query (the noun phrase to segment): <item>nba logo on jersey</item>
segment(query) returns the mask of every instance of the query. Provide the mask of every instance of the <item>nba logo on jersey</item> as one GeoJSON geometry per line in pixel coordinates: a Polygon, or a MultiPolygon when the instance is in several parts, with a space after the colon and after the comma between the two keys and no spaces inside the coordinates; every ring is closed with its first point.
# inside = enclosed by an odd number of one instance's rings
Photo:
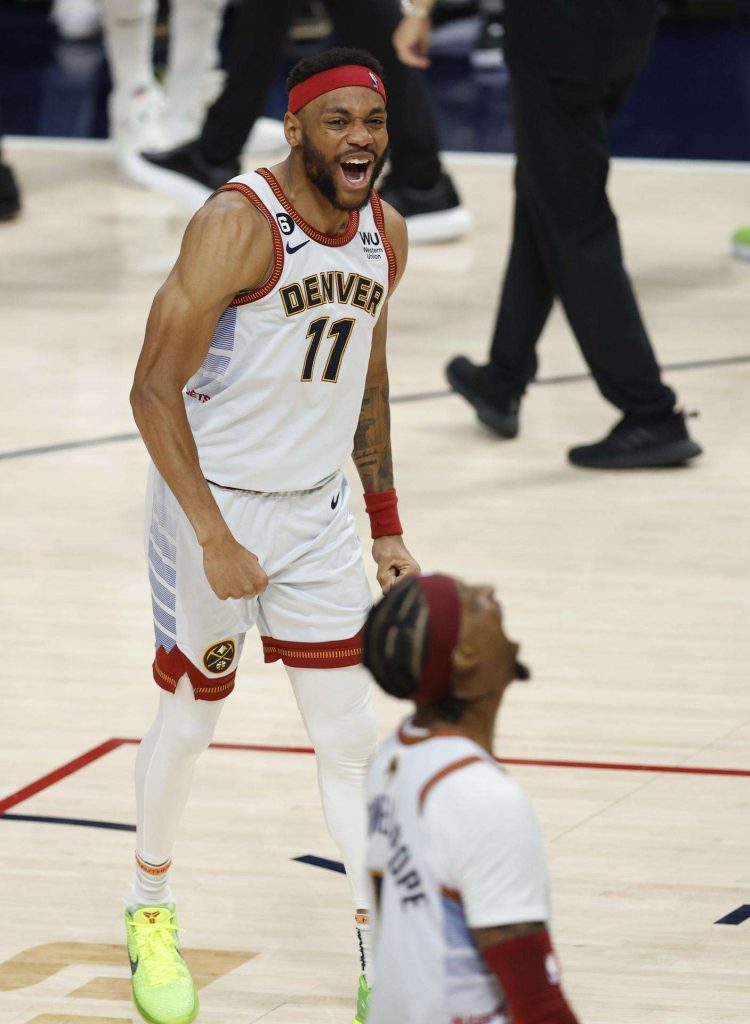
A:
{"type": "Polygon", "coordinates": [[[372,87],[377,90],[378,88],[378,81],[375,75],[372,71],[369,71],[369,76],[371,80],[372,87]]]}

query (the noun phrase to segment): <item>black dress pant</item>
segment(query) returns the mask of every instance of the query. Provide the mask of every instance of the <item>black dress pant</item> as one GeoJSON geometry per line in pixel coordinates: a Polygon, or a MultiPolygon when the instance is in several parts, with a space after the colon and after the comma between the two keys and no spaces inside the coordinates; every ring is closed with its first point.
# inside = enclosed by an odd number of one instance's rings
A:
{"type": "MultiPolygon", "coordinates": [[[[424,74],[400,64],[390,38],[401,17],[397,0],[324,0],[340,44],[367,50],[383,63],[388,103],[388,127],[391,151],[392,180],[399,184],[419,188],[430,188],[436,184],[441,172],[438,150],[438,140],[424,74]]],[[[268,92],[277,75],[295,10],[294,0],[242,0],[228,57],[227,80],[223,92],[208,112],[199,143],[202,156],[211,163],[224,164],[238,159],[251,128],[263,110],[268,92]]]]}
{"type": "MultiPolygon", "coordinates": [[[[531,51],[532,38],[513,38],[513,17],[508,20],[512,110],[517,152],[513,238],[490,354],[495,373],[508,394],[520,395],[537,371],[536,345],[557,295],[602,396],[624,412],[647,416],[672,410],[676,396],[663,382],[623,261],[617,222],[606,193],[609,164],[607,121],[618,109],[646,61],[656,17],[635,32],[608,36],[604,47],[600,36],[579,36],[570,67],[556,66],[551,74],[545,70],[545,50],[531,51]]],[[[554,37],[554,26],[540,21],[537,26],[545,31],[546,47],[554,37]]],[[[538,0],[526,0],[525,16],[538,0]]],[[[600,21],[596,32],[607,34],[600,21]]]]}

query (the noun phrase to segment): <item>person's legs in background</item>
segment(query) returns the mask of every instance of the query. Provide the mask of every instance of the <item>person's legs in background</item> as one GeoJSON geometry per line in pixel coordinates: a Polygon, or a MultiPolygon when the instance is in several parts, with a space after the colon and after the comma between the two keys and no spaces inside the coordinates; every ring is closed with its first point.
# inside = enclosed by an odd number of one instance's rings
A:
{"type": "Polygon", "coordinates": [[[115,159],[121,171],[129,176],[133,158],[141,149],[160,148],[163,138],[163,95],[155,77],[153,63],[153,44],[157,10],[157,0],[103,0],[104,43],[112,80],[112,91],[109,102],[110,136],[113,142],[115,159]]]}
{"type": "Polygon", "coordinates": [[[195,137],[200,128],[208,105],[216,98],[223,86],[219,42],[227,0],[171,0],[169,20],[169,42],[167,72],[164,87],[166,104],[165,108],[163,148],[173,147],[195,137]]]}
{"type": "MultiPolygon", "coordinates": [[[[624,418],[602,443],[571,450],[571,462],[596,468],[673,464],[695,456],[701,451],[688,437],[682,414],[674,411],[675,395],[663,382],[622,258],[618,227],[606,194],[609,159],[606,118],[615,112],[641,67],[647,48],[644,40],[616,49],[611,59],[611,74],[564,77],[515,70],[512,79],[512,102],[518,166],[517,187],[529,219],[514,226],[532,234],[537,245],[523,245],[518,252],[524,256],[513,289],[504,288],[490,364],[480,375],[485,392],[494,384],[498,391],[498,407],[508,403],[502,389],[520,394],[519,385],[535,370],[534,345],[549,308],[544,282],[546,275],[560,301],[601,393],[624,413],[624,418]],[[534,298],[525,331],[514,314],[515,303],[534,298]]],[[[477,400],[488,401],[475,382],[456,388],[477,407],[477,400]]]]}
{"type": "Polygon", "coordinates": [[[239,173],[240,156],[250,133],[260,118],[270,90],[279,71],[286,41],[296,10],[295,0],[274,0],[273,4],[258,0],[242,0],[238,8],[227,60],[226,80],[222,91],[208,111],[198,137],[197,150],[201,159],[209,166],[238,168],[232,174],[239,173]]]}
{"type": "Polygon", "coordinates": [[[471,215],[461,204],[451,179],[441,166],[438,135],[431,106],[428,86],[424,73],[400,63],[392,44],[392,37],[401,16],[398,3],[393,0],[326,0],[340,44],[370,51],[382,63],[388,96],[388,124],[391,158],[391,171],[378,190],[382,198],[393,206],[406,218],[411,243],[449,240],[465,234],[471,226],[471,215]]]}
{"type": "MultiPolygon", "coordinates": [[[[395,0],[326,0],[325,7],[330,11],[339,44],[366,49],[384,63],[389,100],[389,130],[392,154],[392,173],[383,185],[382,196],[406,217],[412,242],[446,240],[466,233],[472,220],[461,205],[450,178],[441,168],[438,141],[424,75],[406,67],[397,59],[390,38],[400,15],[395,0]]],[[[240,171],[240,156],[251,128],[258,122],[271,87],[279,71],[287,37],[297,9],[293,0],[281,0],[271,5],[258,0],[243,0],[239,7],[230,51],[224,88],[208,112],[198,139],[162,153],[150,153],[140,162],[136,181],[169,193],[194,208],[203,203],[211,192],[240,171]]]]}
{"type": "MultiPolygon", "coordinates": [[[[240,156],[254,126],[277,124],[260,117],[269,90],[279,70],[286,38],[294,16],[295,6],[293,0],[277,0],[272,4],[259,0],[243,0],[238,9],[228,56],[224,86],[192,138],[171,149],[159,151],[162,147],[143,148],[144,152],[134,159],[130,175],[134,181],[169,195],[193,210],[201,206],[213,191],[240,172],[240,156]]],[[[277,144],[284,136],[278,125],[274,135],[277,144]]]]}
{"type": "Polygon", "coordinates": [[[453,358],[445,370],[452,389],[467,398],[474,406],[480,421],[503,437],[510,438],[517,436],[519,403],[528,383],[535,377],[537,368],[536,345],[551,310],[555,294],[552,280],[536,238],[524,190],[521,169],[518,163],[515,172],[515,206],[511,250],[504,278],[488,364],[477,365],[463,355],[453,358]]]}
{"type": "Polygon", "coordinates": [[[50,17],[61,38],[67,41],[85,41],[95,38],[99,34],[101,27],[101,13],[99,0],[53,0],[50,17]]]}

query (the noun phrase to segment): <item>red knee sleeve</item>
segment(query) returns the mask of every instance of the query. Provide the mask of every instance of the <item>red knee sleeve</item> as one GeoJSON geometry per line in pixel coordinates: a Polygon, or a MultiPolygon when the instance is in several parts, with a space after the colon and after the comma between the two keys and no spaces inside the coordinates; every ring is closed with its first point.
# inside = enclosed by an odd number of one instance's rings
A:
{"type": "Polygon", "coordinates": [[[547,929],[483,949],[483,958],[497,978],[505,994],[512,1024],[578,1024],[577,1019],[566,1001],[561,988],[556,960],[547,929]]]}

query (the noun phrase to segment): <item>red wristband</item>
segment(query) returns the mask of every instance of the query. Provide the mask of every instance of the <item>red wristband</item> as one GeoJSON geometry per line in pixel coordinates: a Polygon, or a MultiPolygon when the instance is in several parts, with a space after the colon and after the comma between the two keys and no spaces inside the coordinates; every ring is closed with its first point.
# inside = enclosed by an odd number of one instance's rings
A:
{"type": "Polygon", "coordinates": [[[577,1019],[566,1001],[560,985],[557,967],[547,928],[537,932],[483,949],[482,956],[497,978],[504,993],[513,1024],[577,1024],[577,1019]]]}
{"type": "Polygon", "coordinates": [[[398,514],[398,501],[395,487],[382,492],[366,492],[364,496],[367,514],[370,518],[371,530],[371,535],[373,539],[385,536],[403,535],[403,531],[398,514]]]}

